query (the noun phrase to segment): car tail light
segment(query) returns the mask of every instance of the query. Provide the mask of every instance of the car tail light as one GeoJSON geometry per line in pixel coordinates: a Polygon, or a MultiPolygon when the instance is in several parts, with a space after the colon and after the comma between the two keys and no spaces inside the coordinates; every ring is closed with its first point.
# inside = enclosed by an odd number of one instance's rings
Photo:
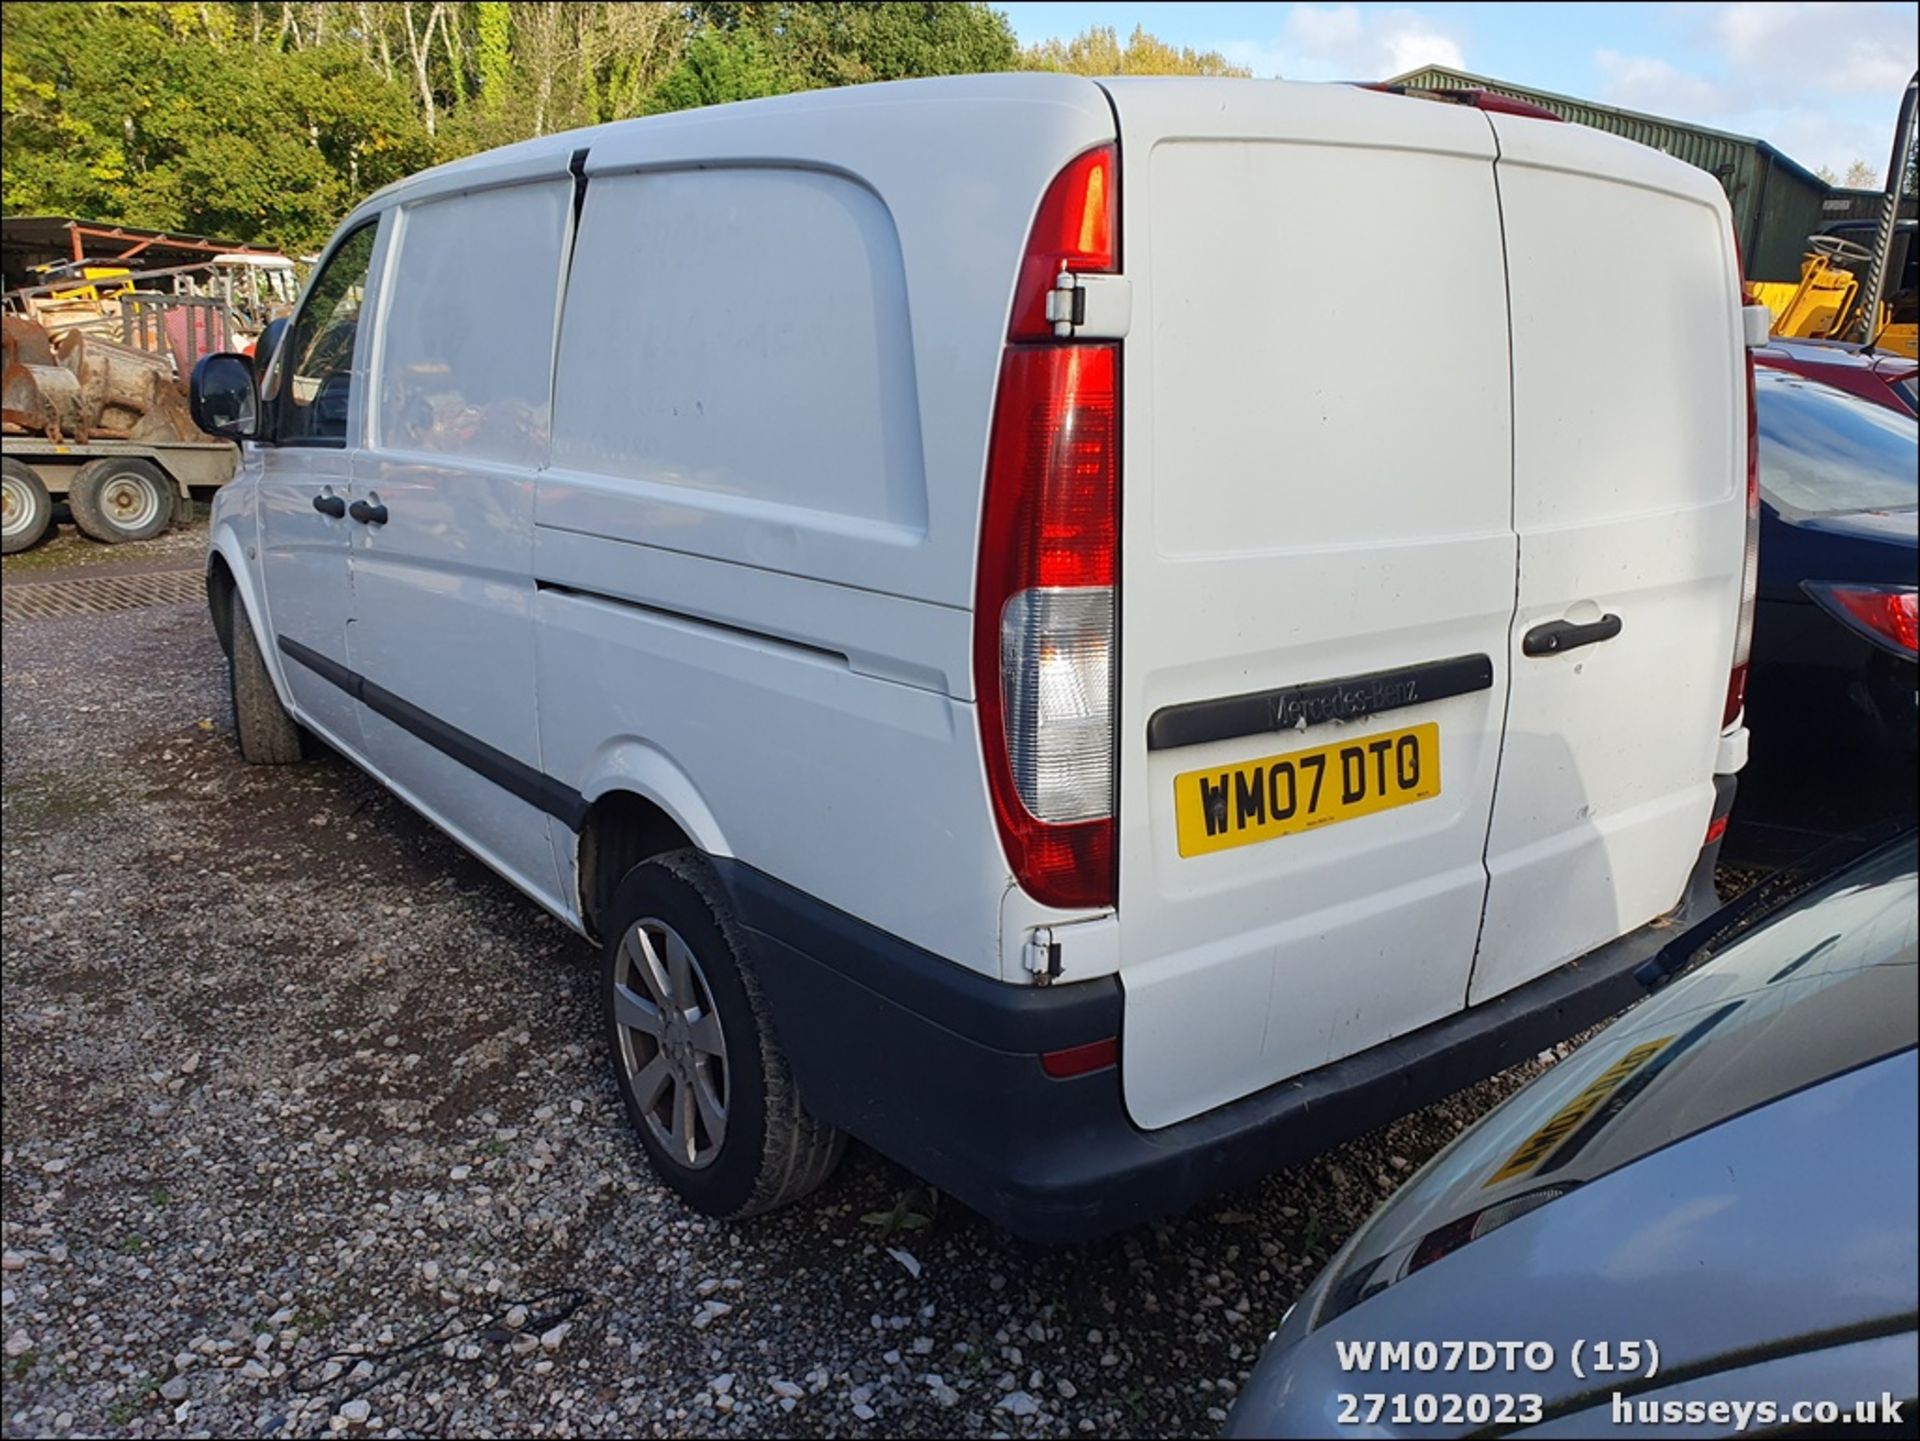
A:
{"type": "Polygon", "coordinates": [[[1758,481],[1758,434],[1753,355],[1750,350],[1744,351],[1746,399],[1746,515],[1740,603],[1733,654],[1723,714],[1723,729],[1733,726],[1741,716],[1747,682],[1757,597],[1760,512],[1758,481]]]}
{"type": "Polygon", "coordinates": [[[1913,586],[1873,585],[1806,581],[1801,584],[1806,594],[1855,633],[1881,649],[1906,660],[1915,660],[1920,647],[1920,594],[1913,586]]]}
{"type": "Polygon", "coordinates": [[[1574,1187],[1562,1185],[1546,1187],[1507,1198],[1444,1225],[1427,1234],[1416,1246],[1407,1264],[1407,1275],[1432,1264],[1466,1245],[1568,1193],[1574,1187]]]}
{"type": "Polygon", "coordinates": [[[984,760],[1001,841],[1016,881],[1037,901],[1062,908],[1110,907],[1115,901],[1113,667],[1116,632],[1119,410],[1117,345],[1054,340],[1044,301],[1061,271],[1112,270],[1115,261],[1114,152],[1109,145],[1080,156],[1058,175],[1041,203],[1022,263],[999,379],[989,447],[976,600],[974,668],[984,760]]]}

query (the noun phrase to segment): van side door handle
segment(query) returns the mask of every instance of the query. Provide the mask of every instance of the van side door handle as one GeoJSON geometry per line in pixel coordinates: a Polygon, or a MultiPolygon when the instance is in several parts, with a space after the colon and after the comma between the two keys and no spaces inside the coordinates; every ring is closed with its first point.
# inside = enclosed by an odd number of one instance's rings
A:
{"type": "Polygon", "coordinates": [[[385,524],[388,520],[388,511],[384,503],[370,504],[363,500],[356,499],[347,510],[354,520],[366,524],[385,524]]]}
{"type": "Polygon", "coordinates": [[[317,494],[312,499],[313,508],[323,514],[336,519],[345,517],[348,509],[346,501],[337,495],[329,494],[317,494]]]}
{"type": "Polygon", "coordinates": [[[1523,637],[1523,653],[1531,657],[1555,655],[1576,648],[1608,640],[1620,634],[1624,626],[1619,615],[1608,613],[1597,621],[1582,623],[1559,620],[1544,623],[1529,630],[1523,637]]]}

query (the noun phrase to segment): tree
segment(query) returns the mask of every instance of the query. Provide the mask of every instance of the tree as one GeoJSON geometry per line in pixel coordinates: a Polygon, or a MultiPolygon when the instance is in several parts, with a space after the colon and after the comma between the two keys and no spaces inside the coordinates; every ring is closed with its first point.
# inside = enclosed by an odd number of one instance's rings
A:
{"type": "Polygon", "coordinates": [[[758,35],[750,31],[726,31],[710,29],[701,31],[690,40],[678,65],[664,77],[650,98],[650,110],[664,112],[781,94],[796,87],[793,76],[779,68],[758,35]]]}
{"type": "Polygon", "coordinates": [[[725,32],[755,34],[771,66],[788,77],[792,89],[1013,69],[1018,62],[1018,47],[1007,16],[981,3],[905,3],[897,0],[829,0],[825,3],[757,3],[705,3],[694,6],[700,26],[725,32]]]}
{"type": "Polygon", "coordinates": [[[503,0],[485,0],[475,5],[475,51],[481,102],[496,111],[506,100],[511,78],[510,34],[510,6],[503,0]]]}
{"type": "Polygon", "coordinates": [[[1022,58],[1006,16],[984,4],[843,0],[815,4],[482,0],[60,0],[0,6],[0,201],[10,213],[61,213],[309,250],[321,243],[346,211],[376,188],[430,164],[517,140],[636,115],[828,85],[1016,68],[1022,58]]]}
{"type": "Polygon", "coordinates": [[[1112,75],[1162,75],[1250,77],[1249,68],[1232,65],[1218,52],[1200,52],[1163,41],[1137,26],[1122,49],[1113,28],[1094,26],[1069,40],[1052,39],[1027,47],[1021,56],[1022,68],[1095,76],[1112,75]]]}
{"type": "Polygon", "coordinates": [[[1845,187],[1849,188],[1878,190],[1882,188],[1880,168],[1864,160],[1855,160],[1848,168],[1843,183],[1845,187]]]}
{"type": "MultiPolygon", "coordinates": [[[[310,249],[324,239],[351,204],[370,190],[429,162],[432,153],[405,94],[368,68],[350,41],[290,51],[252,43],[221,7],[50,4],[0,7],[5,63],[0,107],[6,134],[0,201],[9,212],[49,212],[310,249]]],[[[318,33],[322,25],[311,12],[289,10],[285,30],[318,33]]]]}

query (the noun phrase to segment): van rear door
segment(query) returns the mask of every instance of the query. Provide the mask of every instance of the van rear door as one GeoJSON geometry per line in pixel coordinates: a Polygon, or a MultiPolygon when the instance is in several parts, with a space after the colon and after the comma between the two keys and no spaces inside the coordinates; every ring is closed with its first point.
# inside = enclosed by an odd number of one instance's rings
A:
{"type": "Polygon", "coordinates": [[[1492,133],[1482,113],[1346,88],[1259,82],[1110,82],[1120,125],[1121,266],[1132,288],[1132,322],[1124,345],[1118,743],[1120,966],[1125,993],[1124,1096],[1135,1123],[1157,1128],[1427,1024],[1462,1007],[1487,887],[1483,859],[1503,726],[1515,577],[1507,311],[1492,133]]]}
{"type": "Polygon", "coordinates": [[[1518,606],[1511,634],[1511,702],[1487,857],[1492,885],[1469,1000],[1478,1004],[1646,923],[1678,902],[1707,829],[1738,609],[1745,528],[1746,399],[1737,262],[1727,204],[1712,177],[1646,148],[1586,128],[1492,114],[1502,157],[1497,166],[1512,295],[1515,513],[1520,543],[1518,606]]]}

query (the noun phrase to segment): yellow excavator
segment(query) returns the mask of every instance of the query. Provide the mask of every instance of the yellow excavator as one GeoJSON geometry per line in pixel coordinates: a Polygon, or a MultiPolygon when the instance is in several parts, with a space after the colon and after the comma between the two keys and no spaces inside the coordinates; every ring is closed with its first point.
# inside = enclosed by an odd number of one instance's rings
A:
{"type": "Polygon", "coordinates": [[[1861,276],[1871,273],[1874,251],[1841,233],[1822,233],[1810,237],[1798,282],[1749,282],[1756,300],[1766,305],[1773,316],[1772,334],[1783,338],[1847,339],[1864,327],[1869,348],[1915,358],[1918,349],[1913,280],[1914,236],[1912,222],[1907,222],[1893,235],[1886,298],[1876,305],[1870,326],[1861,326],[1861,276]]]}
{"type": "Polygon", "coordinates": [[[1920,118],[1920,76],[1918,72],[1905,89],[1899,111],[1881,215],[1873,218],[1834,222],[1810,237],[1797,282],[1750,282],[1753,298],[1767,306],[1773,317],[1772,335],[1783,338],[1822,339],[1861,344],[1864,349],[1916,358],[1917,305],[1916,252],[1920,245],[1914,220],[1897,218],[1903,193],[1912,191],[1916,162],[1916,120],[1920,118]]]}

